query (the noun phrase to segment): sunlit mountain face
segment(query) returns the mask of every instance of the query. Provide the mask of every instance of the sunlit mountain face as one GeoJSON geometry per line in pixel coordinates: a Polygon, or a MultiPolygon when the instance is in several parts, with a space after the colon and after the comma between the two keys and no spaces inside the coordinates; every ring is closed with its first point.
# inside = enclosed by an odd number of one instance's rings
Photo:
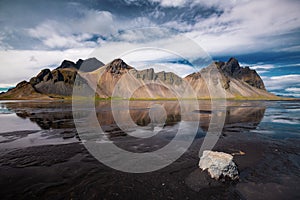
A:
{"type": "MultiPolygon", "coordinates": [[[[190,38],[198,45],[214,60],[226,61],[231,57],[235,57],[240,61],[241,65],[256,69],[263,79],[268,90],[278,95],[300,97],[300,16],[299,12],[300,2],[293,0],[269,0],[261,1],[257,0],[229,1],[215,0],[211,1],[193,0],[103,0],[99,1],[93,0],[85,1],[81,0],[65,1],[56,0],[49,2],[35,0],[23,1],[14,1],[2,0],[0,4],[0,62],[2,69],[0,76],[0,85],[7,85],[12,86],[22,80],[27,80],[44,68],[52,69],[58,66],[61,61],[66,59],[74,61],[89,58],[96,48],[104,52],[117,53],[112,50],[115,44],[129,49],[133,43],[145,47],[155,40],[165,41],[158,44],[162,49],[169,47],[175,51],[186,52],[183,58],[176,60],[152,55],[148,57],[147,62],[163,63],[166,68],[178,68],[182,76],[191,73],[189,61],[197,59],[197,55],[192,55],[186,45],[176,42],[177,36],[190,38]],[[156,31],[148,31],[147,27],[157,27],[156,31]]],[[[105,63],[111,62],[104,55],[97,55],[97,59],[105,63]]],[[[134,56],[139,59],[145,52],[141,51],[134,56]]],[[[122,58],[129,63],[134,59],[128,60],[122,58]]],[[[116,53],[115,58],[121,56],[116,53]]],[[[141,64],[136,60],[136,65],[141,64]]]]}

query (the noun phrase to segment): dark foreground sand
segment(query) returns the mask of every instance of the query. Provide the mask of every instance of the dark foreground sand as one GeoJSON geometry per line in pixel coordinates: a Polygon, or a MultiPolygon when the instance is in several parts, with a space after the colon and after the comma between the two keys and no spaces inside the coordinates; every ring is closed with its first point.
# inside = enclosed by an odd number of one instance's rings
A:
{"type": "Polygon", "coordinates": [[[196,139],[188,151],[174,163],[167,167],[158,171],[144,174],[130,174],[117,171],[103,165],[90,155],[82,144],[78,143],[29,147],[21,149],[7,150],[2,150],[0,156],[0,193],[1,199],[252,199],[300,199],[299,189],[300,181],[300,143],[296,140],[273,140],[250,133],[231,132],[227,134],[226,130],[214,149],[215,150],[233,153],[243,151],[246,155],[235,155],[234,159],[240,171],[240,180],[234,183],[214,181],[198,168],[199,157],[198,152],[202,142],[202,138],[196,139]]]}

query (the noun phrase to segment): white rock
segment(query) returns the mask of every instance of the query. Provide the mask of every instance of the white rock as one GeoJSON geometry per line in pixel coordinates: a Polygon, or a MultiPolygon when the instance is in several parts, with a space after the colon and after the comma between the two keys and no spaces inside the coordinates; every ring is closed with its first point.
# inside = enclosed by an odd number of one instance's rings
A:
{"type": "Polygon", "coordinates": [[[219,178],[223,178],[227,177],[233,180],[239,179],[238,174],[238,170],[236,165],[233,161],[233,156],[229,154],[221,152],[217,152],[211,151],[206,150],[205,152],[204,150],[202,157],[201,157],[199,162],[199,166],[202,170],[206,170],[207,169],[211,177],[218,180],[219,178]]]}

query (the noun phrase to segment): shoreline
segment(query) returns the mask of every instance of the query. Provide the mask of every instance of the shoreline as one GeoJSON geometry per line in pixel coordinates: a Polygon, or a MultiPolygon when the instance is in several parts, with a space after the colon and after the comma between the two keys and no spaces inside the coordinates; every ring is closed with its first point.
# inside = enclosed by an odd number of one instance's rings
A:
{"type": "MultiPolygon", "coordinates": [[[[108,97],[110,98],[95,98],[94,102],[95,101],[112,101],[110,100],[119,101],[125,101],[123,100],[130,101],[176,101],[180,100],[187,101],[192,100],[203,101],[212,100],[216,101],[220,100],[233,101],[300,101],[300,98],[284,98],[280,97],[276,98],[249,98],[245,97],[241,98],[242,97],[232,98],[120,98],[118,97],[114,98],[108,97]]],[[[68,97],[59,97],[51,98],[52,97],[43,99],[39,98],[0,98],[0,101],[13,101],[11,102],[20,101],[29,102],[33,101],[50,102],[57,101],[57,102],[78,101],[82,101],[91,100],[91,98],[83,97],[76,98],[68,97]]]]}

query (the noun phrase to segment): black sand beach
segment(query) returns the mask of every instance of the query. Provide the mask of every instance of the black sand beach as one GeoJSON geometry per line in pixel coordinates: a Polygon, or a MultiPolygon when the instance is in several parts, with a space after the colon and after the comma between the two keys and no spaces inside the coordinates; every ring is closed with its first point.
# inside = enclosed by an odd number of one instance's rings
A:
{"type": "MultiPolygon", "coordinates": [[[[4,132],[1,133],[0,156],[0,191],[1,199],[299,199],[300,170],[300,161],[299,102],[230,102],[228,109],[225,125],[221,136],[213,150],[220,151],[233,154],[240,173],[240,179],[235,182],[227,181],[223,182],[212,179],[198,167],[199,157],[198,153],[206,132],[206,119],[210,119],[208,111],[200,114],[204,115],[195,139],[187,152],[172,164],[160,170],[148,173],[136,174],[121,172],[107,167],[94,158],[86,149],[79,139],[72,121],[71,105],[64,103],[51,104],[43,103],[1,103],[2,107],[9,113],[16,113],[18,117],[38,125],[41,129],[4,132]],[[283,134],[281,130],[287,130],[283,134]]],[[[108,112],[105,118],[99,117],[100,124],[110,125],[109,132],[114,143],[126,149],[141,151],[152,151],[157,149],[157,145],[163,145],[168,142],[169,137],[154,137],[151,141],[141,140],[135,141],[120,132],[114,124],[108,120],[108,112]]],[[[171,112],[169,117],[173,119],[164,127],[169,130],[181,119],[171,112]]],[[[144,110],[134,110],[132,114],[133,118],[138,115],[139,120],[143,114],[144,110]]],[[[30,127],[25,124],[30,123],[24,121],[24,127],[30,127]]],[[[147,116],[143,122],[147,123],[147,116]]],[[[171,103],[167,103],[173,108],[171,103]]]]}

